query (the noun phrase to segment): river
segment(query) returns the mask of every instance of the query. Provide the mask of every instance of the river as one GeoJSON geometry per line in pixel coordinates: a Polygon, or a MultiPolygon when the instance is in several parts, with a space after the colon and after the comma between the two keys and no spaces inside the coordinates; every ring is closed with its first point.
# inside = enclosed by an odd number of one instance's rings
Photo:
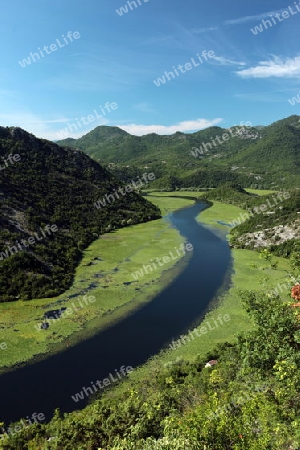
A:
{"type": "Polygon", "coordinates": [[[193,247],[192,255],[186,267],[177,278],[151,301],[122,320],[97,334],[91,338],[48,358],[20,368],[0,376],[0,419],[6,423],[30,416],[35,412],[44,414],[49,421],[55,408],[59,407],[61,411],[67,412],[84,407],[88,400],[88,396],[77,403],[71,398],[85,387],[91,387],[91,383],[105,378],[119,370],[121,366],[130,366],[134,368],[142,364],[151,356],[158,352],[199,320],[223,283],[231,268],[232,261],[229,247],[226,241],[198,223],[194,218],[207,206],[201,202],[197,202],[193,205],[174,212],[167,217],[193,247]]]}

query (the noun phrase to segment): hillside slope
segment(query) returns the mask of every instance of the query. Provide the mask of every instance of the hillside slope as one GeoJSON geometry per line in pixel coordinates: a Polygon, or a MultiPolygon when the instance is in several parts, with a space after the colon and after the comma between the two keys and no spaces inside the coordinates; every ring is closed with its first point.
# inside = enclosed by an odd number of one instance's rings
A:
{"type": "Polygon", "coordinates": [[[129,177],[133,169],[139,169],[150,168],[156,175],[156,184],[158,188],[205,187],[216,187],[221,183],[231,181],[249,187],[257,188],[284,187],[290,188],[299,183],[300,175],[300,135],[299,116],[292,116],[265,127],[237,126],[227,129],[214,126],[194,133],[186,134],[180,132],[167,136],[161,136],[154,133],[139,137],[131,135],[117,127],[99,126],[81,138],[58,141],[58,145],[66,145],[80,149],[102,163],[109,165],[113,172],[129,177]],[[169,181],[169,176],[174,177],[173,183],[169,181]]]}
{"type": "Polygon", "coordinates": [[[246,192],[241,186],[230,183],[226,183],[218,188],[203,195],[208,201],[219,201],[224,203],[233,204],[246,210],[238,216],[228,225],[232,227],[230,234],[230,240],[231,246],[238,248],[258,249],[267,248],[279,256],[289,257],[291,253],[299,251],[300,237],[300,189],[293,189],[286,191],[280,191],[274,194],[269,194],[262,197],[246,192]]]}
{"type": "Polygon", "coordinates": [[[27,449],[36,450],[44,449],[54,450],[58,449],[155,450],[298,450],[300,443],[299,416],[300,411],[298,374],[300,366],[299,321],[299,309],[293,306],[300,296],[297,285],[287,290],[285,300],[266,292],[241,292],[242,301],[255,326],[253,331],[239,335],[236,344],[221,343],[204,358],[196,355],[193,361],[175,360],[165,367],[155,359],[141,378],[131,377],[118,387],[112,387],[102,394],[96,393],[100,398],[91,398],[91,404],[82,410],[62,415],[58,410],[49,424],[35,424],[30,427],[19,426],[19,432],[11,432],[14,428],[3,428],[3,438],[1,450],[27,449]],[[209,360],[213,365],[206,365],[209,360]]]}
{"type": "Polygon", "coordinates": [[[123,184],[97,163],[82,152],[60,147],[52,142],[38,139],[20,128],[0,128],[0,264],[1,268],[0,283],[0,301],[10,301],[18,299],[27,300],[36,297],[49,297],[57,295],[70,286],[75,268],[81,256],[82,250],[86,247],[102,233],[120,227],[161,217],[158,208],[134,192],[129,192],[100,208],[95,207],[95,203],[109,193],[113,194],[123,184]]]}

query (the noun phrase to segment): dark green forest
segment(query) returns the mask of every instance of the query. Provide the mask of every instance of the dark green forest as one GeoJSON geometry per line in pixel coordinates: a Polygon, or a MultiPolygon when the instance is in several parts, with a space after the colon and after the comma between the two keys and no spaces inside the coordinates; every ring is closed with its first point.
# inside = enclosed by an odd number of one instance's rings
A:
{"type": "Polygon", "coordinates": [[[85,248],[101,234],[118,228],[159,218],[160,210],[133,191],[124,196],[120,195],[104,207],[97,209],[93,204],[124,185],[96,162],[82,152],[63,148],[49,141],[38,139],[32,135],[18,128],[0,128],[0,157],[5,162],[9,155],[19,155],[19,161],[5,166],[0,172],[0,256],[2,253],[0,281],[0,301],[27,300],[39,297],[50,297],[58,295],[71,285],[75,269],[85,248]],[[21,245],[16,252],[9,252],[8,248],[23,240],[27,240],[36,233],[41,234],[40,229],[48,225],[57,225],[58,231],[26,248],[21,245]]]}

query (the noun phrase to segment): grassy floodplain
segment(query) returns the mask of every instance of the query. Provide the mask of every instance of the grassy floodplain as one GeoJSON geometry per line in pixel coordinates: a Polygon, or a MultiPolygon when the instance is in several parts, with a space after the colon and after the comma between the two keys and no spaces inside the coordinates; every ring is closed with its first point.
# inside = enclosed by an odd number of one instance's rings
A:
{"type": "MultiPolygon", "coordinates": [[[[8,348],[0,353],[0,370],[6,370],[16,364],[29,361],[35,356],[62,350],[97,332],[102,328],[110,325],[153,297],[174,279],[183,268],[188,256],[178,264],[179,259],[169,263],[135,281],[132,274],[154,258],[164,256],[184,242],[184,238],[174,229],[166,219],[162,219],[125,228],[102,236],[88,247],[84,252],[82,260],[76,271],[74,282],[69,290],[55,298],[20,301],[0,304],[0,343],[5,342],[8,348]],[[52,320],[49,329],[39,331],[35,328],[41,324],[45,311],[56,310],[61,308],[72,308],[75,312],[71,315],[65,315],[59,320],[52,320]],[[89,298],[92,294],[96,300],[80,309],[78,301],[86,294],[89,298]]],[[[148,198],[160,207],[164,216],[177,209],[193,203],[192,200],[160,197],[148,198]]]]}
{"type": "MultiPolygon", "coordinates": [[[[185,265],[172,262],[134,282],[132,274],[153,258],[165,256],[171,249],[180,245],[184,240],[174,228],[164,219],[155,221],[126,228],[104,235],[90,246],[85,252],[81,263],[77,270],[74,282],[71,288],[57,298],[0,304],[0,342],[7,342],[7,351],[2,351],[0,368],[7,368],[17,363],[27,361],[37,355],[58,351],[96,333],[102,327],[108,326],[153,297],[175,278],[185,265]],[[40,323],[45,311],[65,307],[71,307],[84,293],[95,296],[96,301],[88,306],[53,323],[47,331],[37,331],[35,326],[40,323]]],[[[275,270],[270,269],[268,263],[260,259],[258,253],[250,250],[234,249],[232,253],[234,260],[234,270],[231,287],[226,293],[215,298],[201,325],[208,322],[212,325],[219,315],[230,315],[230,321],[221,325],[174,350],[164,351],[154,359],[155,363],[164,364],[175,362],[180,358],[192,360],[212,350],[216,344],[226,341],[233,342],[237,333],[251,329],[252,325],[248,316],[241,304],[239,292],[246,289],[257,290],[277,287],[277,283],[284,283],[288,269],[288,262],[282,258],[275,258],[279,267],[275,270]]],[[[200,213],[198,221],[217,233],[226,234],[231,228],[220,223],[228,223],[238,217],[243,210],[236,206],[215,202],[213,206],[200,213]]],[[[169,197],[173,195],[180,197],[201,197],[203,193],[183,191],[179,192],[148,192],[149,200],[160,207],[164,216],[176,209],[192,204],[192,200],[169,197]]],[[[147,364],[131,376],[143,376],[144,371],[149,369],[147,364]]],[[[270,191],[255,191],[259,195],[266,195],[270,191]]]]}
{"type": "MultiPolygon", "coordinates": [[[[235,342],[236,335],[251,330],[253,325],[241,302],[240,295],[240,290],[264,290],[275,289],[277,285],[285,283],[289,269],[289,265],[287,259],[274,257],[274,261],[279,262],[276,270],[270,268],[270,264],[261,258],[258,252],[250,250],[238,249],[232,249],[233,261],[233,274],[231,280],[231,287],[225,293],[218,296],[211,302],[210,309],[202,320],[198,327],[194,327],[189,330],[197,329],[201,336],[194,339],[186,340],[176,349],[170,349],[163,351],[138,370],[134,371],[130,376],[133,379],[146,377],[148,372],[161,365],[172,364],[182,360],[192,361],[199,357],[203,357],[214,349],[216,345],[225,342],[235,342]],[[230,315],[230,320],[217,327],[214,322],[220,314],[223,317],[226,314],[230,315]],[[207,334],[201,334],[200,330],[203,325],[208,329],[207,334]],[[214,329],[210,331],[208,324],[214,329]]],[[[245,211],[239,207],[214,201],[213,206],[200,213],[197,219],[201,224],[208,227],[219,235],[226,234],[228,239],[229,227],[220,223],[228,223],[236,218],[245,211]]],[[[202,197],[203,193],[191,192],[177,192],[170,195],[202,197]]],[[[267,195],[271,191],[260,191],[250,190],[259,195],[267,195]]],[[[288,299],[289,291],[280,293],[283,299],[288,299]]],[[[164,192],[151,195],[169,195],[164,192]]]]}

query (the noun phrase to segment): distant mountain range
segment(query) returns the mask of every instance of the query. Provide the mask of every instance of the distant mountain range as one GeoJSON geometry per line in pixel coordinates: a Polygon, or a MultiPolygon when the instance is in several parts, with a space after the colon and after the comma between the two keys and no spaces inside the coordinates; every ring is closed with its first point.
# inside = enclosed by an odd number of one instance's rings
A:
{"type": "Polygon", "coordinates": [[[176,133],[170,136],[151,134],[141,137],[133,136],[116,127],[101,126],[77,140],[67,139],[56,144],[47,140],[39,139],[19,128],[13,127],[0,129],[0,301],[55,296],[69,287],[83,250],[102,233],[120,227],[153,219],[160,217],[160,210],[132,190],[126,191],[126,195],[116,194],[124,186],[124,182],[130,182],[145,173],[154,172],[155,178],[147,187],[169,190],[184,188],[194,189],[220,186],[225,182],[239,184],[244,187],[281,189],[299,187],[300,175],[300,116],[292,116],[265,127],[235,127],[228,129],[214,127],[191,134],[176,133]]]}
{"type": "Polygon", "coordinates": [[[239,126],[228,129],[213,127],[195,133],[187,134],[179,132],[169,136],[161,136],[153,133],[141,137],[133,136],[117,127],[100,126],[79,139],[70,138],[56,142],[60,145],[74,147],[83,151],[106,166],[120,177],[126,180],[146,169],[150,169],[156,174],[156,180],[153,186],[170,189],[188,187],[216,187],[221,183],[230,181],[239,183],[246,187],[258,187],[262,188],[279,187],[292,187],[299,183],[300,167],[300,117],[295,115],[266,126],[248,127],[239,126]]]}
{"type": "Polygon", "coordinates": [[[59,294],[71,285],[74,272],[84,249],[103,232],[161,217],[158,208],[136,193],[126,191],[126,195],[116,194],[117,190],[124,188],[124,184],[117,179],[95,161],[80,151],[63,148],[51,142],[39,139],[19,128],[0,128],[0,302],[20,299],[27,300],[38,297],[51,297],[59,294]],[[101,198],[103,207],[96,206],[101,198]]]}

